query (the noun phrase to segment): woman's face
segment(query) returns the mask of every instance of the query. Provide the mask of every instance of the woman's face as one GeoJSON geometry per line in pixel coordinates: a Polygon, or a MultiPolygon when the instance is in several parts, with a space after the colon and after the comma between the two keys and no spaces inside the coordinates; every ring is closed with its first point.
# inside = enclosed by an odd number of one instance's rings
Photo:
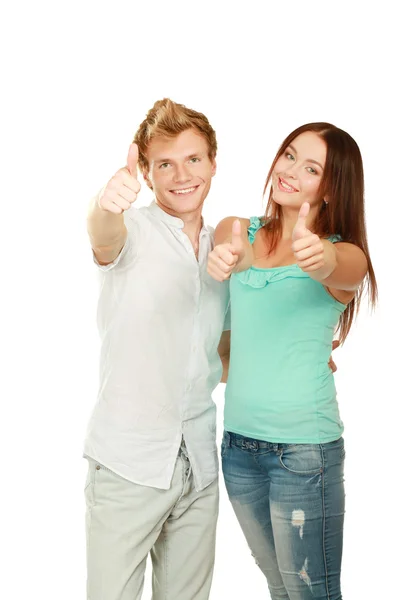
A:
{"type": "Polygon", "coordinates": [[[317,134],[313,132],[304,132],[295,138],[279,158],[272,173],[272,180],[273,200],[282,207],[291,207],[299,209],[304,202],[308,202],[311,207],[318,205],[322,200],[318,192],[325,164],[327,149],[325,141],[317,134]]]}

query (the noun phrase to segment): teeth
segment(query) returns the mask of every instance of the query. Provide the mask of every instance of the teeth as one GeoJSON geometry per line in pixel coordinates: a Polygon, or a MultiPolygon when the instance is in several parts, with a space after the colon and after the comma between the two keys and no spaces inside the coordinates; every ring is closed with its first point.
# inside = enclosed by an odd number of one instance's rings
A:
{"type": "Polygon", "coordinates": [[[294,188],[285,183],[281,180],[280,181],[280,182],[282,186],[283,187],[288,190],[293,191],[294,191],[294,188]]]}
{"type": "Polygon", "coordinates": [[[195,189],[195,187],[191,188],[190,188],[182,190],[173,190],[173,193],[178,194],[187,194],[193,192],[195,189]]]}

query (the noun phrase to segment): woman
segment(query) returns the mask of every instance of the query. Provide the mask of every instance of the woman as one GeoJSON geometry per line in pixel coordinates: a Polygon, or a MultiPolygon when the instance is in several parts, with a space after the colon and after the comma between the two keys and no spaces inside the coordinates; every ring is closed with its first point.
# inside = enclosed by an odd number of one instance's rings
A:
{"type": "Polygon", "coordinates": [[[340,584],[344,509],[343,464],[345,455],[333,376],[328,364],[334,332],[338,329],[341,343],[345,340],[360,304],[364,283],[368,283],[369,299],[374,305],[377,295],[376,280],[369,255],[364,222],[364,192],[362,159],[356,142],[345,132],[327,123],[313,123],[298,128],[286,138],[273,161],[264,190],[271,184],[265,218],[225,219],[217,226],[215,247],[209,258],[209,274],[221,281],[230,277],[232,321],[231,351],[224,420],[225,429],[222,447],[222,467],[229,497],[256,562],[267,578],[272,600],[341,600],[340,584]]]}

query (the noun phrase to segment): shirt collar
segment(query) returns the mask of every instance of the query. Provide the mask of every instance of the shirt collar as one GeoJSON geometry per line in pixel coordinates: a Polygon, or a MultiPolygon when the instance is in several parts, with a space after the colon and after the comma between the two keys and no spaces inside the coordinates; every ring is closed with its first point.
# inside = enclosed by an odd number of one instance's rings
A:
{"type": "MultiPolygon", "coordinates": [[[[173,216],[162,210],[154,199],[150,205],[149,204],[149,209],[153,215],[154,215],[162,221],[170,225],[179,229],[183,229],[185,223],[179,218],[173,216]]],[[[202,217],[202,228],[199,235],[209,234],[207,235],[212,235],[213,231],[204,223],[204,219],[202,217]]]]}
{"type": "Polygon", "coordinates": [[[162,221],[174,227],[181,229],[184,227],[184,222],[180,218],[172,216],[161,209],[154,200],[149,206],[149,210],[157,217],[162,221]]]}

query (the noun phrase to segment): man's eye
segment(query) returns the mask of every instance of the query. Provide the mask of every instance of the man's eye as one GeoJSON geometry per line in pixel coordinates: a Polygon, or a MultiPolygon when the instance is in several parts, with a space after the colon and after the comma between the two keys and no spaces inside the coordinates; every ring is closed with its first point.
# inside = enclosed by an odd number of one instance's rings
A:
{"type": "Polygon", "coordinates": [[[192,163],[196,163],[200,161],[200,159],[198,157],[194,157],[190,159],[191,164],[192,163]]]}
{"type": "Polygon", "coordinates": [[[162,169],[167,167],[168,165],[169,167],[169,163],[162,163],[159,168],[162,169]]]}

